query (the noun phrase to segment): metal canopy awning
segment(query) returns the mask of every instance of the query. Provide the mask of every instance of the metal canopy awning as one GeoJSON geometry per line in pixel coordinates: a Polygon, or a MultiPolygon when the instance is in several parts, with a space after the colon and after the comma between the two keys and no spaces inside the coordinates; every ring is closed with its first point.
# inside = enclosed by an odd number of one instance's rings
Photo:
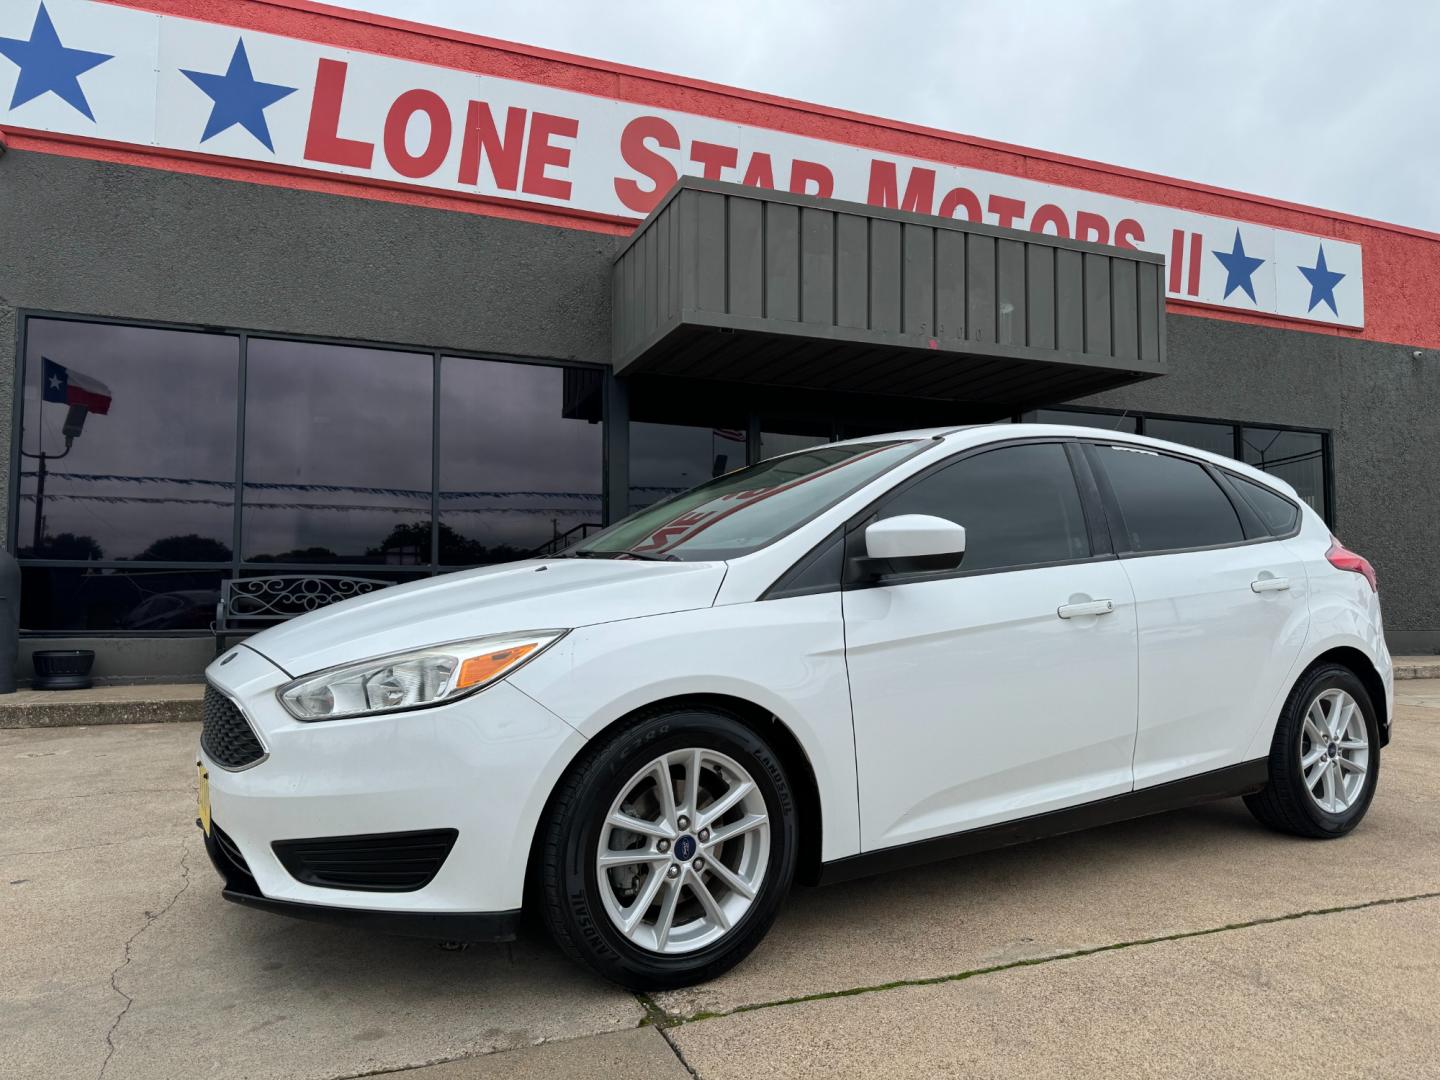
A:
{"type": "Polygon", "coordinates": [[[637,229],[613,265],[613,368],[618,375],[664,375],[733,383],[962,402],[997,410],[1055,402],[1165,373],[1163,258],[1159,255],[839,201],[685,177],[637,229]]]}

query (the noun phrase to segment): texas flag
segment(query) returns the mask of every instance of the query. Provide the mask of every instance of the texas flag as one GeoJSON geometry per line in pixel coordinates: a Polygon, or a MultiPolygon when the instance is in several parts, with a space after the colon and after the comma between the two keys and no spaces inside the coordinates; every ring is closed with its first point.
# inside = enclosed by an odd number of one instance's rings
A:
{"type": "Polygon", "coordinates": [[[74,406],[84,406],[89,412],[100,415],[108,414],[112,397],[110,389],[97,380],[42,357],[43,400],[74,406]]]}

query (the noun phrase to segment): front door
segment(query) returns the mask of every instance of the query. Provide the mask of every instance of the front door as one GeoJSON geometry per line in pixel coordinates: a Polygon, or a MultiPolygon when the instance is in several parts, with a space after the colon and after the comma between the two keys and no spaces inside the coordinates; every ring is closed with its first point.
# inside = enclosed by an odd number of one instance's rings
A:
{"type": "MultiPolygon", "coordinates": [[[[1092,507],[1089,524],[1067,450],[1061,442],[1025,442],[975,453],[922,475],[887,498],[875,519],[918,512],[947,518],[967,528],[967,550],[959,572],[891,579],[847,587],[843,600],[859,777],[862,848],[875,850],[1070,806],[1129,791],[1136,730],[1136,618],[1128,580],[1108,548],[1092,507]]],[[[851,538],[850,551],[863,550],[863,525],[851,538]]]]}

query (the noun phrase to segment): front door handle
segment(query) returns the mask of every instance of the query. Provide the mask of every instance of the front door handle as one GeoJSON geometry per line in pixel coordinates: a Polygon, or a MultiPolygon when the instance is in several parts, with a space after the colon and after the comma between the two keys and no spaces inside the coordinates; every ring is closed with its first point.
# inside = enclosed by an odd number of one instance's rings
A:
{"type": "Polygon", "coordinates": [[[1100,599],[1086,602],[1061,604],[1057,609],[1057,617],[1067,619],[1085,616],[1094,616],[1112,613],[1115,608],[1111,599],[1100,599]]]}
{"type": "Polygon", "coordinates": [[[1258,593],[1277,591],[1287,591],[1290,587],[1289,578],[1267,577],[1262,577],[1252,581],[1250,586],[1253,592],[1258,593]]]}

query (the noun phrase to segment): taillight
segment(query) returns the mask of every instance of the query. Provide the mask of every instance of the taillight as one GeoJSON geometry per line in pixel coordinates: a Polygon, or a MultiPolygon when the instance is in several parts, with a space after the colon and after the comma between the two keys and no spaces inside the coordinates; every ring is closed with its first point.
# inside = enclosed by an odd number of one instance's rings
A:
{"type": "Polygon", "coordinates": [[[1326,554],[1327,561],[1338,569],[1361,574],[1368,582],[1373,592],[1378,592],[1377,575],[1372,565],[1362,556],[1348,549],[1336,538],[1331,536],[1332,543],[1326,554]]]}

